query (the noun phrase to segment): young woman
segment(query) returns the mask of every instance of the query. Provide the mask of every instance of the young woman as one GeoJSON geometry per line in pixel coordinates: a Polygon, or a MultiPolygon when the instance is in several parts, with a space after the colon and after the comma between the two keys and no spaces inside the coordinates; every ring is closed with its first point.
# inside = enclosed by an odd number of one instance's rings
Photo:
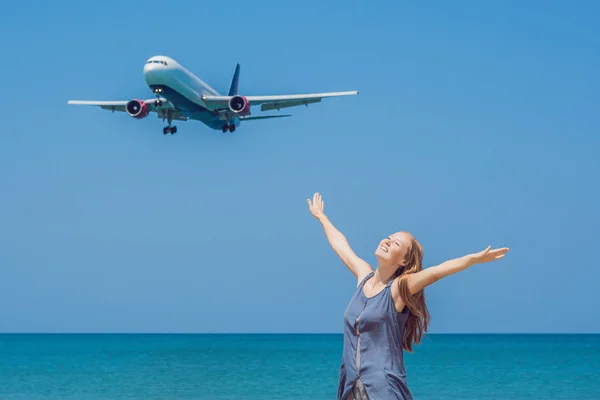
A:
{"type": "Polygon", "coordinates": [[[413,352],[413,344],[419,344],[422,334],[427,331],[430,318],[423,292],[424,288],[445,277],[463,270],[475,264],[489,262],[503,258],[509,248],[493,249],[489,247],[482,251],[447,261],[439,265],[425,269],[422,268],[423,250],[418,241],[408,232],[397,232],[380,241],[375,253],[378,263],[376,270],[354,253],[345,237],[329,220],[324,213],[324,203],[320,194],[315,192],[312,201],[307,199],[310,211],[321,224],[332,248],[357,279],[357,287],[344,314],[344,342],[337,396],[337,400],[370,400],[413,399],[407,384],[403,355],[404,350],[413,352]]]}

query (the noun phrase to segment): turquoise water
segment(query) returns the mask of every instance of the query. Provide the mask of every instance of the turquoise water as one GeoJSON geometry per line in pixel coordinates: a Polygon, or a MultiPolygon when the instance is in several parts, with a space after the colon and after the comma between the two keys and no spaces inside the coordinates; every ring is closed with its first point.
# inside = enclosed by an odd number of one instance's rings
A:
{"type": "MultiPolygon", "coordinates": [[[[17,335],[0,335],[0,400],[80,399],[84,400],[213,399],[269,400],[274,399],[335,399],[342,343],[342,335],[17,335]]],[[[414,353],[405,355],[410,388],[417,399],[600,399],[600,335],[429,335],[414,353]]]]}

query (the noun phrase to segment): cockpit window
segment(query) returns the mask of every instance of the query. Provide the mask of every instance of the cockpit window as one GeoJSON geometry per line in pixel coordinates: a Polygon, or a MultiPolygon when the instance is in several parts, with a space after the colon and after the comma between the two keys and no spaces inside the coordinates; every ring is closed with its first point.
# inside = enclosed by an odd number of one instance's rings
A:
{"type": "Polygon", "coordinates": [[[166,66],[168,66],[167,62],[160,60],[149,60],[148,59],[147,64],[153,63],[157,63],[162,64],[166,66]]]}

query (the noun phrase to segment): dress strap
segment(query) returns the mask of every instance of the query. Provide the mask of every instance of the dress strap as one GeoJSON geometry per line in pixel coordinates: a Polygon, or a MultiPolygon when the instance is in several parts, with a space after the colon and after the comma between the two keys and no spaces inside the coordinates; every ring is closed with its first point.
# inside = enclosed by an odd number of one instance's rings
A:
{"type": "Polygon", "coordinates": [[[390,279],[386,286],[386,288],[392,287],[390,286],[395,282],[397,278],[396,277],[392,277],[392,279],[390,279]]]}
{"type": "Polygon", "coordinates": [[[359,284],[357,287],[362,287],[366,282],[366,281],[374,275],[374,272],[369,272],[371,273],[367,274],[359,284]]]}

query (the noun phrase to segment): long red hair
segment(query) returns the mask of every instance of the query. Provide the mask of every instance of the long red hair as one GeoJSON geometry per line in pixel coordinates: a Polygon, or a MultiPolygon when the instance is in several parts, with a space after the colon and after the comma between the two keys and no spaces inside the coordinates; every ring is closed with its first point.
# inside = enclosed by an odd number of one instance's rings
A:
{"type": "Polygon", "coordinates": [[[424,289],[412,295],[408,289],[406,275],[421,271],[424,252],[420,243],[409,233],[405,232],[412,239],[406,254],[404,266],[399,268],[396,274],[399,278],[397,281],[399,290],[399,294],[409,311],[402,340],[402,346],[405,351],[413,352],[413,344],[420,344],[423,333],[427,332],[430,319],[430,315],[425,300],[424,289]]]}

